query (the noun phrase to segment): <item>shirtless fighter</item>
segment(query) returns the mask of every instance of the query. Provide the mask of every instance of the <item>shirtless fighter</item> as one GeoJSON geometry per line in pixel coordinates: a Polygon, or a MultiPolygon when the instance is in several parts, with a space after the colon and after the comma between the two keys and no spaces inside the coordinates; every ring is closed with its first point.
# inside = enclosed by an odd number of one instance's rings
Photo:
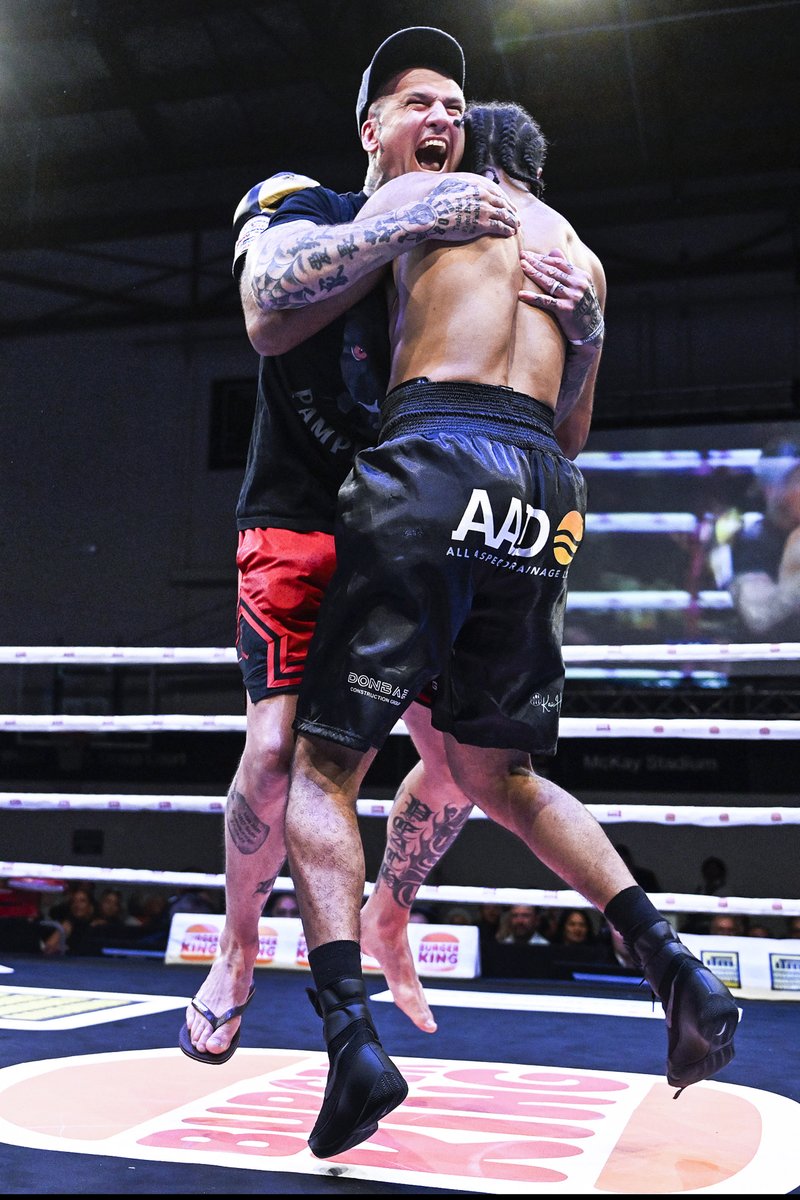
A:
{"type": "MultiPolygon", "coordinates": [[[[477,105],[467,113],[473,171],[497,179],[516,208],[520,239],[478,239],[458,247],[424,242],[394,261],[390,301],[391,375],[377,446],[361,451],[340,491],[335,532],[337,567],[324,599],[298,699],[294,728],[298,732],[286,819],[287,844],[330,1061],[325,1097],[308,1144],[317,1157],[331,1157],[372,1136],[379,1121],[407,1096],[407,1084],[381,1044],[369,1011],[361,970],[359,916],[366,875],[355,806],[363,776],[399,717],[430,680],[437,680],[432,725],[443,733],[448,762],[458,787],[484,812],[515,832],[565,882],[592,902],[620,934],[665,1009],[668,1027],[667,1079],[680,1090],[714,1074],[731,1060],[738,1010],[726,987],[686,949],[634,879],[599,825],[578,800],[535,772],[531,758],[555,754],[564,677],[561,641],[569,566],[584,534],[585,482],[571,458],[584,445],[592,415],[582,392],[567,397],[562,385],[568,353],[597,355],[604,335],[605,281],[601,265],[564,218],[537,198],[545,143],[533,118],[517,105],[477,105]],[[537,284],[538,304],[520,303],[526,276],[537,284]],[[565,294],[579,287],[584,305],[562,304],[565,294]],[[520,246],[548,248],[526,256],[525,276],[520,266],[520,246]]],[[[364,205],[364,216],[388,210],[398,180],[387,183],[364,205]]],[[[460,183],[457,174],[442,180],[422,203],[460,183]]]]}

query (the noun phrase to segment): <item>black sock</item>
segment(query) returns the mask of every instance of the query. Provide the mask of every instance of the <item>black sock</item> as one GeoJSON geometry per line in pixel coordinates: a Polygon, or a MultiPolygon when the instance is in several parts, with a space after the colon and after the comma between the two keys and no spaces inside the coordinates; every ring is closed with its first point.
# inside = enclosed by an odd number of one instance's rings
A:
{"type": "Polygon", "coordinates": [[[309,965],[318,991],[322,991],[343,979],[362,979],[362,974],[360,945],[357,941],[341,940],[323,944],[308,953],[309,965]]]}
{"type": "Polygon", "coordinates": [[[627,943],[631,943],[647,929],[657,922],[665,920],[640,886],[636,885],[627,888],[616,895],[605,908],[604,915],[627,943]]]}
{"type": "MultiPolygon", "coordinates": [[[[356,941],[340,940],[322,945],[308,952],[308,960],[318,992],[330,987],[345,979],[363,979],[360,945],[356,941]]],[[[354,1049],[362,1043],[373,1039],[374,1029],[366,1011],[366,992],[364,996],[365,1019],[357,1018],[332,1038],[327,1047],[331,1064],[341,1048],[349,1042],[354,1049]]]]}

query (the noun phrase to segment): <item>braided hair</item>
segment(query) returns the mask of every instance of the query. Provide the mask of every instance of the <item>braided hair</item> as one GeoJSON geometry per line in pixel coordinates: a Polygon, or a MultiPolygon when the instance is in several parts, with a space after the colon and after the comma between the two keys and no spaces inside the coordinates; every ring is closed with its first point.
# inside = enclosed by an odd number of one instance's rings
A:
{"type": "Polygon", "coordinates": [[[537,198],[541,198],[545,187],[538,175],[546,156],[547,142],[538,124],[525,109],[515,103],[494,101],[485,103],[475,102],[470,104],[465,115],[466,147],[460,169],[482,174],[493,165],[500,167],[511,177],[525,183],[537,198]]]}

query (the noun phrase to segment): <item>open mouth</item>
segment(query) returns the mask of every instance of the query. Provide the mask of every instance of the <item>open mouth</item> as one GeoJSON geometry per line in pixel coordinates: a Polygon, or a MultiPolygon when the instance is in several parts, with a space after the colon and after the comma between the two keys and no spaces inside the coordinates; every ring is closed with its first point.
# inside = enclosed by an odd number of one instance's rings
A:
{"type": "Polygon", "coordinates": [[[448,148],[446,142],[438,138],[429,138],[420,144],[415,153],[416,160],[422,170],[437,172],[443,171],[447,160],[448,148]]]}

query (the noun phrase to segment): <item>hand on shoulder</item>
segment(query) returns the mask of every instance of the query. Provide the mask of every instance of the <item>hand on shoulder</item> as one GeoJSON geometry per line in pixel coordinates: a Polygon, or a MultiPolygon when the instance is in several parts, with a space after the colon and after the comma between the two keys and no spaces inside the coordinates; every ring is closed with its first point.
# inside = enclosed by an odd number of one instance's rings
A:
{"type": "Polygon", "coordinates": [[[576,346],[587,346],[598,349],[602,346],[605,328],[603,315],[604,281],[601,268],[598,280],[603,296],[598,295],[595,278],[597,274],[571,260],[561,248],[557,246],[545,252],[528,249],[521,250],[520,264],[526,277],[536,284],[536,290],[524,289],[519,292],[520,300],[550,313],[557,321],[567,341],[576,346]]]}

